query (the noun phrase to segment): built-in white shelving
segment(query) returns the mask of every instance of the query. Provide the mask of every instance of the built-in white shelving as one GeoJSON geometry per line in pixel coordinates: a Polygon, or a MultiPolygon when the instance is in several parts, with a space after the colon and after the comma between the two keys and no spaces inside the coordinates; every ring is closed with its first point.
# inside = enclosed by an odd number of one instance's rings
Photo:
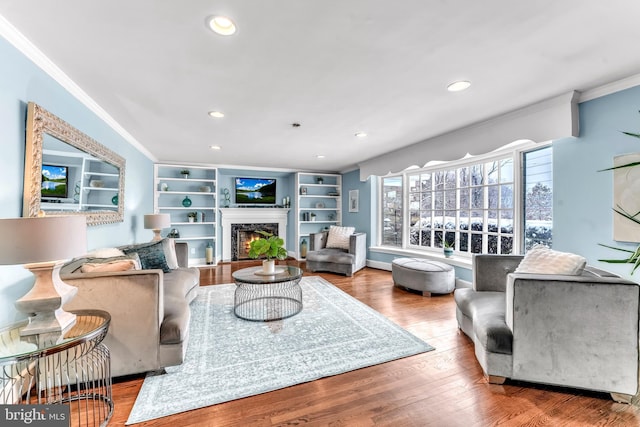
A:
{"type": "Polygon", "coordinates": [[[179,237],[175,240],[189,242],[189,265],[206,265],[206,248],[209,243],[213,246],[213,265],[217,263],[217,206],[216,190],[217,186],[217,169],[212,167],[197,166],[180,164],[155,164],[154,169],[154,212],[159,213],[165,213],[171,215],[171,228],[163,231],[162,235],[166,236],[173,230],[177,230],[179,237]],[[187,213],[196,212],[195,221],[190,221],[187,213]],[[181,173],[185,169],[190,171],[188,177],[184,177],[181,173]]]}
{"type": "Polygon", "coordinates": [[[340,225],[342,221],[342,197],[341,193],[342,187],[341,175],[337,174],[299,172],[295,176],[295,186],[296,190],[295,205],[295,227],[296,257],[302,260],[301,247],[304,240],[309,248],[309,237],[310,233],[318,232],[328,228],[332,225],[340,225]]]}

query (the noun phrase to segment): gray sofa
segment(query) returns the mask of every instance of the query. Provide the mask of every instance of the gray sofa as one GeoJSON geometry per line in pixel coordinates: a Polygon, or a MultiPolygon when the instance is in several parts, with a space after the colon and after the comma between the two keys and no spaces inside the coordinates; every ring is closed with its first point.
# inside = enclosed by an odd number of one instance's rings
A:
{"type": "Polygon", "coordinates": [[[619,402],[629,402],[638,392],[639,362],[639,329],[640,285],[599,269],[587,266],[580,276],[513,273],[521,261],[522,256],[494,255],[475,255],[473,261],[473,283],[457,280],[455,292],[456,314],[459,328],[474,341],[476,357],[489,381],[500,384],[507,378],[518,380],[606,392],[619,402]]]}
{"type": "Polygon", "coordinates": [[[175,242],[175,253],[179,267],[166,274],[160,269],[108,272],[72,273],[61,270],[61,278],[67,283],[78,288],[78,292],[75,298],[65,305],[66,310],[95,308],[109,312],[111,316],[111,324],[104,342],[111,351],[112,376],[119,376],[133,374],[160,369],[167,366],[177,365],[183,362],[188,340],[188,329],[190,318],[189,304],[197,295],[200,273],[198,268],[188,266],[188,244],[181,242],[175,242]]]}
{"type": "Polygon", "coordinates": [[[327,231],[316,233],[310,233],[310,249],[306,256],[306,268],[312,272],[325,271],[353,276],[353,274],[366,266],[366,256],[367,250],[365,233],[354,233],[349,236],[349,249],[330,248],[326,248],[328,233],[327,231]]]}

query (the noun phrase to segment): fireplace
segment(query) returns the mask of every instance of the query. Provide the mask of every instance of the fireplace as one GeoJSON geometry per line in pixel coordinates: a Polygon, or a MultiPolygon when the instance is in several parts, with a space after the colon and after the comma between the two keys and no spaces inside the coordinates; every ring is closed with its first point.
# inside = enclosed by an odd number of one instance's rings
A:
{"type": "Polygon", "coordinates": [[[269,231],[277,235],[285,241],[285,249],[287,240],[287,221],[289,210],[288,208],[219,208],[222,228],[222,261],[226,262],[243,258],[246,259],[246,255],[242,255],[238,258],[238,236],[232,237],[238,229],[246,229],[252,233],[258,230],[262,230],[269,231]]]}
{"type": "Polygon", "coordinates": [[[259,230],[278,235],[278,223],[248,223],[246,224],[231,224],[231,247],[232,251],[231,258],[233,261],[249,259],[248,253],[249,251],[249,245],[251,241],[261,237],[261,236],[255,232],[259,230]]]}

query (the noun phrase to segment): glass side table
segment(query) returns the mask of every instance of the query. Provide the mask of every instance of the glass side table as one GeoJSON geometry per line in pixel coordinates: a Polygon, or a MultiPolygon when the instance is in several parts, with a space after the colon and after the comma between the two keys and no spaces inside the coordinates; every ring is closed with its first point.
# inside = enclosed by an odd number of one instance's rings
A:
{"type": "Polygon", "coordinates": [[[276,265],[276,274],[265,275],[261,273],[262,267],[245,268],[231,273],[236,285],[234,300],[234,314],[241,319],[253,321],[271,321],[284,319],[298,314],[302,309],[302,291],[299,284],[303,271],[297,267],[276,265]]]}
{"type": "Polygon", "coordinates": [[[78,310],[73,312],[77,316],[75,325],[54,340],[48,337],[44,340],[36,335],[21,337],[19,331],[27,325],[26,321],[15,324],[0,330],[0,404],[66,404],[70,406],[70,426],[103,426],[107,425],[113,413],[112,386],[109,350],[102,342],[107,333],[111,318],[108,312],[98,310],[78,310]]]}

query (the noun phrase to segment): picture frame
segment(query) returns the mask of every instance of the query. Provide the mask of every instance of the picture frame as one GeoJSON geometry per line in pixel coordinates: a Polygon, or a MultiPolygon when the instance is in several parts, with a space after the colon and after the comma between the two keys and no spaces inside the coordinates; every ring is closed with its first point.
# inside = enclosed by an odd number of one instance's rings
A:
{"type": "Polygon", "coordinates": [[[359,190],[350,190],[349,193],[349,212],[358,212],[359,210],[359,190]]]}
{"type": "Polygon", "coordinates": [[[304,187],[300,187],[300,194],[302,195],[306,195],[307,193],[307,188],[303,186],[304,187]]]}

